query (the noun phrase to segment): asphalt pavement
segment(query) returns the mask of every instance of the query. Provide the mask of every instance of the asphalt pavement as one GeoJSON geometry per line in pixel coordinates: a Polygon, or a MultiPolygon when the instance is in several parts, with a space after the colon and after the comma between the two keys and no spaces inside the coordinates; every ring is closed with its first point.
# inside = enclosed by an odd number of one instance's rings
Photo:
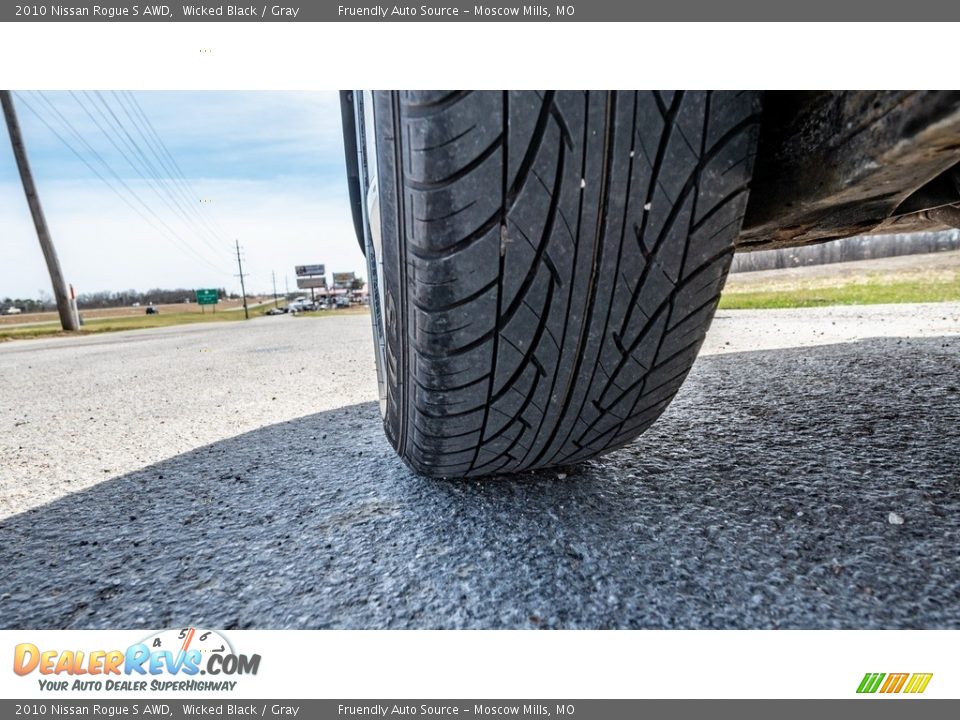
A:
{"type": "Polygon", "coordinates": [[[7,628],[155,628],[194,625],[225,628],[960,628],[960,304],[720,313],[690,378],[664,416],[633,445],[580,467],[480,481],[447,481],[418,478],[393,453],[380,430],[367,317],[282,318],[0,345],[0,626],[7,628]]]}

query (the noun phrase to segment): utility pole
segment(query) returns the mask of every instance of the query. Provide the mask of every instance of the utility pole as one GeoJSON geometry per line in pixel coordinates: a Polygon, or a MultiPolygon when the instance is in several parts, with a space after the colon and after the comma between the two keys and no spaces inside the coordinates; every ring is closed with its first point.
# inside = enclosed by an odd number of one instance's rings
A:
{"type": "Polygon", "coordinates": [[[239,241],[236,239],[236,250],[242,294],[243,302],[243,306],[245,314],[245,319],[249,319],[249,313],[247,303],[247,299],[245,291],[244,276],[242,268],[242,262],[240,252],[239,241]]]}
{"type": "Polygon", "coordinates": [[[13,150],[26,197],[50,277],[62,327],[66,331],[79,331],[78,315],[74,312],[69,291],[61,269],[57,254],[53,245],[27,157],[10,90],[1,90],[0,99],[13,150]]]}
{"type": "Polygon", "coordinates": [[[275,304],[275,307],[278,307],[278,299],[276,281],[275,271],[272,271],[273,292],[275,304]]]}
{"type": "Polygon", "coordinates": [[[288,300],[289,298],[290,293],[289,288],[289,276],[285,274],[285,300],[288,300]]]}

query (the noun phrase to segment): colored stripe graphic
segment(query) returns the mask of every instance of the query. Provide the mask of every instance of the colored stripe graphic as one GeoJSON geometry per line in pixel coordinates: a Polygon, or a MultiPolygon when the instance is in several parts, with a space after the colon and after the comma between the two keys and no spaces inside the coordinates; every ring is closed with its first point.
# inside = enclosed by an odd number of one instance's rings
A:
{"type": "Polygon", "coordinates": [[[881,693],[899,693],[910,674],[908,673],[892,673],[888,675],[886,680],[880,690],[881,693]]]}
{"type": "Polygon", "coordinates": [[[923,693],[932,678],[933,673],[914,673],[911,678],[904,691],[906,693],[923,693]]]}
{"type": "Polygon", "coordinates": [[[855,692],[862,694],[869,694],[879,692],[885,694],[907,693],[916,694],[923,693],[932,678],[933,673],[892,673],[888,675],[883,673],[871,673],[867,672],[855,692]]]}
{"type": "Polygon", "coordinates": [[[886,675],[883,673],[868,673],[865,674],[863,679],[857,689],[857,693],[875,693],[879,687],[881,682],[886,675]]]}

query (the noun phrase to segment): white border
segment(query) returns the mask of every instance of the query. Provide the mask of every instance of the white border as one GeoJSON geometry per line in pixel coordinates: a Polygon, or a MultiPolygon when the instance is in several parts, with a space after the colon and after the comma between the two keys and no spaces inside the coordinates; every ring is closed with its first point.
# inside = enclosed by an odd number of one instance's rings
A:
{"type": "MultiPolygon", "coordinates": [[[[260,672],[254,677],[242,678],[235,692],[222,694],[224,700],[247,698],[461,698],[555,699],[624,698],[857,698],[856,689],[865,672],[933,672],[934,676],[922,698],[960,698],[955,631],[521,631],[225,631],[237,653],[261,654],[260,672]]],[[[28,641],[43,649],[121,650],[143,639],[151,631],[24,631],[0,631],[0,697],[19,698],[145,697],[158,692],[132,696],[102,693],[40,693],[37,673],[20,678],[11,672],[15,644],[28,641]]],[[[217,698],[221,694],[167,693],[175,697],[217,698]]]]}
{"type": "MultiPolygon", "coordinates": [[[[605,88],[848,88],[949,87],[957,85],[957,24],[682,23],[672,24],[391,23],[387,24],[174,24],[0,24],[0,86],[15,89],[334,89],[346,87],[605,88]]],[[[263,655],[262,673],[232,697],[457,697],[552,698],[673,697],[850,698],[864,672],[935,672],[925,697],[960,697],[957,675],[957,632],[823,631],[466,632],[314,632],[251,631],[230,633],[240,650],[263,655]]],[[[17,642],[28,641],[58,648],[96,648],[133,642],[145,631],[1,631],[0,651],[10,657],[17,642]]],[[[0,655],[0,686],[4,697],[40,697],[35,680],[16,678],[0,655]]]]}
{"type": "Polygon", "coordinates": [[[251,23],[77,23],[0,23],[0,86],[16,89],[250,89],[297,90],[354,88],[467,87],[482,89],[559,88],[810,89],[878,89],[955,87],[958,81],[956,50],[959,23],[251,23]]]}

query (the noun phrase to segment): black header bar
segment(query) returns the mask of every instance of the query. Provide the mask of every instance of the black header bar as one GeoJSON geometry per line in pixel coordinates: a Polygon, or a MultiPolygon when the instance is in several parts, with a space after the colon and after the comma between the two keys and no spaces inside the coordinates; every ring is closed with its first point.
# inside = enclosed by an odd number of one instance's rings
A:
{"type": "MultiPolygon", "coordinates": [[[[67,2],[0,3],[0,22],[425,22],[593,22],[610,21],[614,22],[835,21],[847,22],[876,21],[898,22],[921,21],[939,22],[960,20],[960,4],[918,0],[908,3],[879,0],[870,3],[847,0],[809,0],[805,2],[775,3],[765,0],[677,0],[641,3],[634,0],[567,0],[533,3],[509,2],[465,2],[459,1],[398,3],[357,1],[342,3],[324,1],[302,2],[211,2],[207,1],[152,3],[129,0],[71,0],[67,2]]],[[[851,42],[871,42],[868,29],[851,26],[851,42]]],[[[794,48],[794,52],[808,52],[811,48],[794,48]]]]}

